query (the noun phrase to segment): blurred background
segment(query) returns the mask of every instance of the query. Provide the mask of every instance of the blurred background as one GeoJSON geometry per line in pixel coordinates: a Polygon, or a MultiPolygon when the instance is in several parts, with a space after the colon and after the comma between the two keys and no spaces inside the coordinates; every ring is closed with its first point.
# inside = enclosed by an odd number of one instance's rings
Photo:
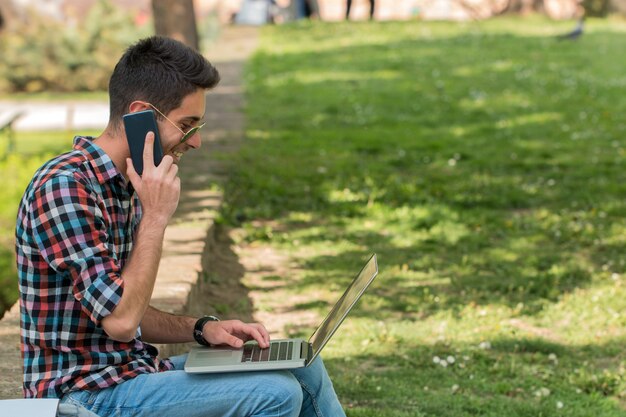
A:
{"type": "MultiPolygon", "coordinates": [[[[34,171],[47,159],[70,148],[73,134],[98,135],[108,120],[107,83],[112,69],[124,49],[139,38],[156,33],[177,38],[211,57],[212,47],[242,27],[241,36],[258,36],[258,49],[244,65],[245,141],[237,152],[215,156],[228,167],[228,181],[201,185],[225,195],[216,223],[233,231],[230,236],[240,263],[282,261],[277,273],[257,266],[253,275],[242,278],[257,313],[280,324],[279,316],[290,316],[283,333],[305,337],[347,284],[365,253],[378,252],[382,271],[371,291],[325,351],[325,360],[349,416],[516,416],[621,417],[626,415],[626,147],[626,0],[352,0],[349,14],[346,0],[196,0],[70,1],[0,0],[0,315],[18,299],[13,242],[17,204],[34,171]]],[[[234,314],[234,306],[217,303],[218,314],[234,314]]],[[[208,276],[210,283],[220,283],[221,276],[208,276]]]]}
{"type": "MultiPolygon", "coordinates": [[[[343,20],[346,15],[346,0],[237,0],[227,1],[213,0],[155,1],[143,0],[1,0],[0,5],[0,23],[2,64],[0,68],[0,94],[21,92],[86,91],[104,91],[113,63],[111,59],[133,40],[154,32],[178,38],[199,49],[216,38],[221,25],[233,23],[253,24],[282,23],[304,18],[309,18],[331,21],[343,20]]],[[[542,14],[552,19],[568,19],[626,13],[626,0],[376,0],[375,20],[407,20],[411,19],[468,21],[492,18],[496,16],[542,14]]],[[[370,1],[354,1],[351,13],[352,19],[366,19],[370,12],[370,1]]]]}

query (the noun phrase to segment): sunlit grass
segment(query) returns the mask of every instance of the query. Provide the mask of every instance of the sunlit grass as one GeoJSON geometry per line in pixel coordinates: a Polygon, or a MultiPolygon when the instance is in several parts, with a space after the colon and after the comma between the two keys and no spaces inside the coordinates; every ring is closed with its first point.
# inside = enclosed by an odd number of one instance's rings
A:
{"type": "MultiPolygon", "coordinates": [[[[626,314],[626,263],[623,256],[626,226],[625,120],[624,72],[626,24],[618,20],[588,20],[586,34],[577,42],[558,42],[553,36],[572,28],[570,23],[535,19],[505,19],[460,24],[419,22],[358,24],[305,24],[266,29],[261,49],[247,69],[249,142],[233,161],[223,214],[227,221],[243,223],[247,241],[262,242],[289,254],[299,270],[284,277],[270,277],[281,286],[279,300],[272,290],[259,299],[258,309],[270,310],[294,302],[297,309],[324,315],[370,252],[379,253],[380,277],[323,354],[349,416],[622,416],[626,411],[626,314]]],[[[288,326],[287,332],[307,336],[312,328],[288,326]]]]}

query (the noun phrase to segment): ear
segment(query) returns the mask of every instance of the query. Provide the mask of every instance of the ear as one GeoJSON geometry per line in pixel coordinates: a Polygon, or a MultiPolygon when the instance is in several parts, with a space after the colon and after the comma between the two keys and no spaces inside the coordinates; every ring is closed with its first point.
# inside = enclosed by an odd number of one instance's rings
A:
{"type": "Polygon", "coordinates": [[[130,103],[129,108],[129,113],[132,113],[142,111],[149,109],[150,109],[150,107],[147,102],[137,100],[130,103]]]}

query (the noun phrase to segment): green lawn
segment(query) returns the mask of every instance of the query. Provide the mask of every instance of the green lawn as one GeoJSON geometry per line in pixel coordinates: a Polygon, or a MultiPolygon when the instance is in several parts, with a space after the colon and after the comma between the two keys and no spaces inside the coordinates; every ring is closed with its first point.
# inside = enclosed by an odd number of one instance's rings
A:
{"type": "MultiPolygon", "coordinates": [[[[626,238],[626,115],[626,22],[589,20],[586,34],[577,42],[557,41],[553,36],[571,29],[572,23],[535,20],[508,19],[464,24],[419,22],[387,23],[313,23],[264,29],[261,49],[248,66],[248,143],[232,161],[232,177],[226,188],[225,221],[243,225],[248,241],[260,241],[290,255],[297,267],[288,277],[269,276],[289,298],[309,300],[294,307],[325,313],[370,251],[379,253],[380,275],[367,296],[328,347],[324,357],[349,416],[580,416],[626,416],[626,268],[624,257],[626,238]]],[[[309,328],[291,328],[291,333],[308,335],[309,328]]],[[[266,304],[256,308],[272,308],[271,290],[266,304]]]]}

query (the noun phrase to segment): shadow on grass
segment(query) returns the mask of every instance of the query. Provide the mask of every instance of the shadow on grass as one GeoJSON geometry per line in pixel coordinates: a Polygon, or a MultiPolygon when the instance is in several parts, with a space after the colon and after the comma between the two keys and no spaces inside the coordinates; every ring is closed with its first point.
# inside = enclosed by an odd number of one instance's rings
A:
{"type": "Polygon", "coordinates": [[[186,314],[198,316],[210,314],[216,314],[225,319],[237,319],[247,322],[253,322],[253,303],[248,294],[248,290],[241,282],[245,272],[244,268],[239,261],[238,255],[233,251],[233,242],[229,235],[229,229],[219,224],[215,224],[208,230],[201,261],[202,267],[202,275],[198,280],[196,286],[190,293],[189,309],[186,314]]]}
{"type": "MultiPolygon", "coordinates": [[[[468,305],[501,304],[513,308],[523,305],[524,314],[537,314],[548,303],[556,301],[562,295],[577,288],[586,287],[592,280],[589,272],[567,263],[571,254],[564,251],[545,254],[540,246],[526,252],[527,257],[537,257],[532,263],[527,260],[523,269],[516,259],[507,261],[496,256],[487,257],[481,254],[481,247],[472,247],[461,240],[454,245],[448,245],[444,242],[428,242],[408,247],[396,247],[389,236],[378,232],[340,233],[339,237],[326,232],[324,239],[355,244],[364,249],[339,251],[332,255],[312,256],[301,262],[297,269],[308,271],[302,279],[289,282],[284,286],[298,292],[305,292],[310,289],[325,288],[333,290],[340,294],[357,273],[368,252],[377,252],[379,261],[380,274],[367,295],[369,304],[373,303],[381,318],[399,314],[406,318],[422,318],[444,310],[457,314],[468,305]],[[473,265],[466,260],[473,257],[489,258],[481,265],[473,265]],[[555,270],[552,265],[565,265],[563,270],[555,270]]],[[[294,306],[295,310],[314,307],[324,310],[331,307],[327,303],[317,301],[310,305],[294,306]]],[[[366,307],[354,313],[369,316],[374,312],[366,307]]],[[[306,242],[306,238],[298,238],[301,244],[314,244],[319,242],[306,242]]]]}
{"type": "MultiPolygon", "coordinates": [[[[304,255],[296,266],[302,277],[282,281],[294,293],[325,289],[338,297],[371,252],[379,254],[380,275],[351,317],[362,323],[380,321],[395,330],[383,338],[370,328],[356,330],[351,341],[332,340],[348,350],[326,362],[350,416],[559,416],[623,416],[619,394],[624,390],[622,337],[605,344],[578,346],[560,343],[558,338],[530,339],[502,337],[491,341],[491,348],[469,345],[449,335],[447,341],[429,346],[412,333],[428,315],[460,315],[465,307],[495,304],[511,308],[506,327],[517,316],[540,321],[542,311],[577,289],[606,284],[611,273],[626,272],[619,250],[626,227],[623,219],[626,178],[621,115],[626,111],[626,102],[618,87],[623,84],[623,71],[615,62],[623,53],[623,34],[592,32],[576,43],[558,43],[553,37],[483,32],[480,24],[457,25],[413,22],[367,27],[332,25],[285,28],[251,64],[248,145],[232,163],[233,173],[226,187],[224,217],[249,228],[251,237],[304,255]],[[451,36],[421,36],[422,31],[436,33],[444,27],[453,27],[451,36]],[[447,368],[433,362],[433,358],[455,358],[447,368]],[[390,28],[382,36],[379,27],[390,28]]],[[[292,307],[327,312],[330,304],[319,300],[292,307]]],[[[471,317],[461,323],[475,333],[471,317]]],[[[300,335],[310,329],[294,328],[289,331],[300,335]]],[[[487,333],[476,327],[476,339],[487,333]]]]}
{"type": "MultiPolygon", "coordinates": [[[[421,317],[446,309],[456,313],[469,304],[499,303],[514,308],[521,306],[524,314],[536,314],[565,293],[588,286],[604,267],[622,273],[626,266],[614,260],[619,248],[608,242],[619,234],[624,204],[619,198],[626,190],[624,150],[620,144],[621,132],[614,127],[615,115],[626,111],[626,100],[615,91],[616,67],[610,55],[622,55],[622,33],[593,32],[576,43],[559,43],[553,37],[483,32],[474,25],[464,33],[436,38],[423,37],[401,25],[397,37],[378,44],[361,42],[279,54],[261,53],[254,59],[255,74],[250,80],[252,140],[233,163],[233,174],[226,188],[226,218],[269,219],[287,222],[291,212],[309,213],[315,222],[263,233],[284,246],[295,240],[302,246],[331,248],[339,243],[357,246],[358,250],[335,249],[333,256],[311,256],[298,267],[311,271],[302,280],[288,284],[299,291],[333,282],[340,288],[348,283],[367,252],[378,252],[382,276],[371,291],[390,313],[421,317]]],[[[308,35],[310,42],[331,32],[350,29],[330,25],[308,35]]],[[[300,28],[291,28],[290,36],[304,36],[300,28]]]]}

